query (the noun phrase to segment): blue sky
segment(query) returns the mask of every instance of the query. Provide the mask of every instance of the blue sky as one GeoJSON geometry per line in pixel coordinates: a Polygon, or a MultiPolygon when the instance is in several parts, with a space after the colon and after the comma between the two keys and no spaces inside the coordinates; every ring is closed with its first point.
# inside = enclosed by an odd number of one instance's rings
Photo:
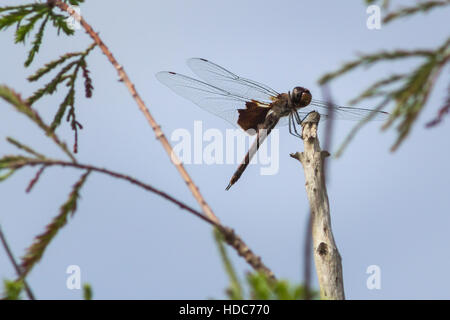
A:
{"type": "MultiPolygon", "coordinates": [[[[346,2],[326,1],[235,1],[215,2],[205,1],[138,2],[112,1],[107,2],[89,1],[81,7],[81,13],[99,34],[125,69],[154,116],[168,137],[178,128],[193,130],[195,120],[202,120],[204,128],[228,129],[230,125],[175,94],[156,80],[154,74],[164,69],[192,75],[184,62],[191,57],[202,57],[215,62],[242,76],[267,84],[281,93],[299,85],[309,88],[315,98],[322,98],[316,79],[362,52],[368,53],[387,48],[437,47],[448,37],[448,9],[395,22],[375,31],[366,28],[366,8],[363,1],[346,2]]],[[[409,137],[395,153],[388,152],[397,135],[394,129],[382,133],[378,121],[365,126],[341,158],[330,161],[330,179],[328,188],[334,235],[343,260],[344,281],[347,299],[449,299],[449,218],[448,121],[430,130],[423,125],[434,116],[445,97],[447,69],[443,73],[409,137]],[[381,290],[368,290],[366,268],[377,264],[381,270],[381,290]]],[[[70,265],[80,265],[82,281],[91,283],[97,299],[188,299],[223,298],[228,281],[222,266],[208,225],[168,202],[126,183],[92,173],[82,191],[77,213],[51,244],[40,262],[28,277],[37,298],[80,299],[81,291],[66,288],[66,268],[70,265]]],[[[302,169],[289,153],[303,150],[302,142],[289,135],[286,128],[280,131],[280,169],[277,175],[261,176],[257,165],[249,167],[239,182],[228,192],[223,191],[237,165],[185,165],[188,171],[221,221],[234,229],[278,276],[298,283],[302,281],[303,241],[308,208],[302,169]]],[[[84,126],[79,138],[79,161],[104,167],[140,178],[196,207],[196,203],[114,70],[97,48],[87,59],[95,89],[92,99],[84,99],[80,79],[76,98],[78,119],[84,126]]],[[[0,185],[0,222],[16,256],[21,257],[34,238],[56,214],[81,172],[53,167],[47,170],[30,194],[24,191],[35,170],[24,169],[0,185]]],[[[42,84],[28,83],[25,78],[45,63],[67,52],[84,50],[92,41],[81,29],[71,38],[57,37],[55,30],[48,29],[40,52],[29,69],[23,67],[28,46],[13,45],[13,27],[1,34],[0,83],[13,87],[27,97],[42,84]]],[[[3,137],[12,136],[47,154],[61,158],[62,154],[34,125],[0,100],[0,154],[16,152],[3,137]]],[[[409,60],[398,64],[385,64],[351,73],[332,83],[331,88],[335,102],[345,104],[372,82],[393,72],[408,72],[420,61],[409,60]]],[[[38,101],[36,107],[46,120],[50,121],[65,92],[60,89],[55,95],[38,101]]],[[[355,122],[336,122],[333,144],[335,149],[351,129],[355,122]]],[[[4,253],[0,251],[0,278],[13,278],[14,272],[4,253]]],[[[229,249],[232,260],[242,277],[250,267],[229,249]]],[[[69,143],[74,139],[66,123],[57,133],[69,143]]],[[[17,2],[2,0],[1,7],[17,2]]]]}

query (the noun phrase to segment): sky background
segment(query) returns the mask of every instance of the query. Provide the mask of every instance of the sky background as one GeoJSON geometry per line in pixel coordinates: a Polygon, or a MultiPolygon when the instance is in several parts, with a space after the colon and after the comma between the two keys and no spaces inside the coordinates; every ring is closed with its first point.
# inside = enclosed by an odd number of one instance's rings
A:
{"type": "MultiPolygon", "coordinates": [[[[285,1],[88,1],[80,7],[82,15],[93,26],[125,69],[154,116],[168,137],[177,128],[193,129],[194,120],[203,120],[203,127],[225,130],[230,125],[175,94],[156,80],[154,74],[164,69],[192,75],[184,62],[191,57],[202,57],[215,62],[240,75],[267,84],[281,93],[299,85],[309,88],[315,98],[322,99],[316,79],[362,52],[368,53],[387,48],[435,48],[448,37],[449,8],[394,22],[375,31],[366,28],[366,5],[361,1],[285,1]]],[[[449,118],[433,129],[425,129],[424,124],[434,117],[444,100],[448,76],[448,67],[437,83],[428,103],[407,139],[395,153],[388,152],[396,137],[394,128],[381,133],[379,121],[366,125],[339,159],[331,159],[328,189],[334,235],[342,258],[346,296],[350,299],[449,299],[450,239],[449,169],[449,118]],[[368,290],[366,268],[377,264],[381,269],[381,290],[368,290]]],[[[80,265],[82,282],[90,282],[96,299],[190,299],[223,298],[228,282],[213,239],[210,226],[169,202],[129,184],[100,174],[91,174],[82,190],[76,214],[51,243],[43,258],[28,277],[29,283],[39,299],[81,299],[81,290],[68,290],[66,268],[70,265],[80,265]]],[[[285,130],[280,131],[280,169],[277,175],[261,176],[257,165],[249,167],[237,184],[228,192],[223,191],[237,165],[186,165],[187,169],[209,204],[224,224],[232,227],[278,276],[299,284],[303,279],[303,242],[308,211],[302,167],[288,153],[302,150],[303,144],[285,130]]],[[[84,127],[79,136],[79,162],[92,164],[134,176],[163,190],[197,208],[196,203],[116,73],[101,51],[96,48],[87,59],[94,85],[93,99],[84,99],[82,79],[78,80],[76,100],[77,117],[84,127]]],[[[58,212],[81,172],[72,169],[48,168],[30,194],[24,192],[36,169],[22,169],[0,185],[0,223],[17,258],[23,256],[25,250],[58,212]]],[[[13,45],[13,27],[0,34],[0,83],[14,88],[26,97],[48,81],[49,76],[38,83],[28,83],[25,78],[44,64],[67,52],[84,50],[92,41],[81,29],[73,37],[57,36],[55,29],[47,28],[39,55],[27,70],[23,66],[30,45],[13,45]]],[[[0,156],[17,152],[3,138],[11,136],[46,154],[59,158],[65,157],[34,125],[2,100],[0,104],[0,156]]],[[[410,72],[420,61],[412,59],[398,64],[387,63],[368,69],[361,69],[332,82],[331,89],[335,102],[345,104],[371,83],[394,72],[410,72]]],[[[66,92],[62,86],[55,95],[40,100],[35,106],[48,123],[66,92]]],[[[333,139],[334,151],[355,123],[342,120],[336,124],[333,139]]],[[[0,279],[12,279],[15,271],[0,248],[0,279]]],[[[242,279],[250,267],[229,248],[231,258],[242,279]]],[[[58,130],[59,136],[72,145],[74,135],[65,122],[58,130]]],[[[1,0],[0,7],[24,2],[1,0]]],[[[393,1],[394,5],[412,3],[408,1],[393,1]]]]}

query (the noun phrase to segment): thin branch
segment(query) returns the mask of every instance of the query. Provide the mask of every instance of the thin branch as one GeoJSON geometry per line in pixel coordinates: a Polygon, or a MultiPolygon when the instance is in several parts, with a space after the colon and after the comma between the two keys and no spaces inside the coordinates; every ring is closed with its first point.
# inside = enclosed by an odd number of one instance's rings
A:
{"type": "Polygon", "coordinates": [[[444,117],[446,114],[450,114],[450,87],[449,85],[447,92],[447,97],[445,103],[444,101],[444,106],[439,109],[437,116],[426,124],[426,127],[429,128],[433,127],[442,122],[444,117]]]}
{"type": "Polygon", "coordinates": [[[125,85],[141,111],[152,128],[157,138],[160,142],[174,165],[187,185],[194,197],[197,201],[205,214],[211,221],[220,222],[205,200],[197,187],[174,152],[169,142],[163,132],[160,126],[153,117],[141,97],[136,90],[134,85],[129,78],[122,65],[120,65],[104,42],[103,42],[99,36],[85,20],[67,4],[61,1],[56,1],[54,5],[74,17],[97,44],[117,71],[120,79],[125,85]]]}
{"type": "MultiPolygon", "coordinates": [[[[21,270],[14,257],[11,250],[0,226],[0,240],[6,252],[8,257],[14,268],[18,277],[21,278],[22,273],[21,270]]],[[[30,300],[35,300],[35,297],[31,289],[25,280],[24,278],[23,280],[24,288],[27,294],[27,295],[30,300]]]]}
{"type": "Polygon", "coordinates": [[[423,12],[424,13],[438,7],[445,6],[450,4],[450,0],[446,0],[442,1],[428,1],[421,3],[418,4],[412,7],[406,7],[402,8],[397,11],[390,13],[386,16],[383,19],[383,23],[387,23],[398,18],[414,14],[419,12],[423,12]]]}
{"type": "Polygon", "coordinates": [[[36,173],[34,177],[30,182],[26,189],[26,193],[29,193],[37,182],[44,171],[46,167],[44,164],[36,173]]]}
{"type": "Polygon", "coordinates": [[[18,157],[12,160],[8,165],[8,167],[14,170],[27,166],[56,166],[69,167],[101,173],[130,182],[130,183],[156,194],[177,205],[182,209],[186,210],[209,224],[217,228],[222,234],[226,243],[228,244],[236,250],[238,255],[244,258],[250,266],[251,266],[257,271],[262,272],[267,275],[270,279],[275,279],[274,273],[262,262],[260,257],[253,253],[253,252],[239,236],[235,234],[234,230],[207,216],[187,205],[181,201],[162,191],[150,185],[140,181],[130,176],[112,171],[107,169],[73,162],[48,159],[37,159],[18,157]]]}
{"type": "Polygon", "coordinates": [[[31,271],[36,264],[40,261],[48,246],[58,233],[67,223],[69,217],[73,217],[77,208],[77,202],[80,196],[80,192],[90,172],[91,171],[87,170],[81,176],[75,184],[74,184],[66,202],[60,207],[58,215],[54,217],[50,223],[45,227],[45,231],[37,236],[35,238],[31,246],[27,249],[25,254],[22,258],[21,268],[22,272],[18,280],[24,279],[31,271]]]}

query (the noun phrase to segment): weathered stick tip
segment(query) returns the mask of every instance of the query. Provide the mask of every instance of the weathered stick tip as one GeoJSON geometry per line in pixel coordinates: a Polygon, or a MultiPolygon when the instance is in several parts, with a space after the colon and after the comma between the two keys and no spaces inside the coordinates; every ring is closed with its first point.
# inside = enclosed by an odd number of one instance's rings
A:
{"type": "Polygon", "coordinates": [[[315,111],[313,111],[309,113],[308,114],[302,121],[301,126],[303,127],[308,124],[312,123],[316,123],[317,124],[320,120],[320,114],[315,111]]]}

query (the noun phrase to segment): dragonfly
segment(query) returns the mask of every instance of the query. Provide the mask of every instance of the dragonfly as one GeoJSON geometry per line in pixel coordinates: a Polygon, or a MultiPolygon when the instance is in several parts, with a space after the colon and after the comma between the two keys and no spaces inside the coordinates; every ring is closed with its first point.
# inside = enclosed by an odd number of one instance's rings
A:
{"type": "Polygon", "coordinates": [[[279,93],[268,86],[252,80],[241,77],[214,63],[202,58],[191,58],[186,62],[190,68],[201,80],[170,71],[163,71],[156,74],[158,80],[179,95],[191,101],[207,111],[218,116],[239,127],[251,135],[257,135],[255,140],[232,177],[225,190],[229,190],[239,179],[265,139],[276,126],[289,126],[289,134],[301,138],[298,127],[310,112],[315,111],[321,115],[321,119],[363,120],[369,116],[371,120],[385,120],[389,116],[388,112],[369,109],[341,106],[319,100],[313,99],[310,91],[300,85],[285,93],[279,93]]]}

